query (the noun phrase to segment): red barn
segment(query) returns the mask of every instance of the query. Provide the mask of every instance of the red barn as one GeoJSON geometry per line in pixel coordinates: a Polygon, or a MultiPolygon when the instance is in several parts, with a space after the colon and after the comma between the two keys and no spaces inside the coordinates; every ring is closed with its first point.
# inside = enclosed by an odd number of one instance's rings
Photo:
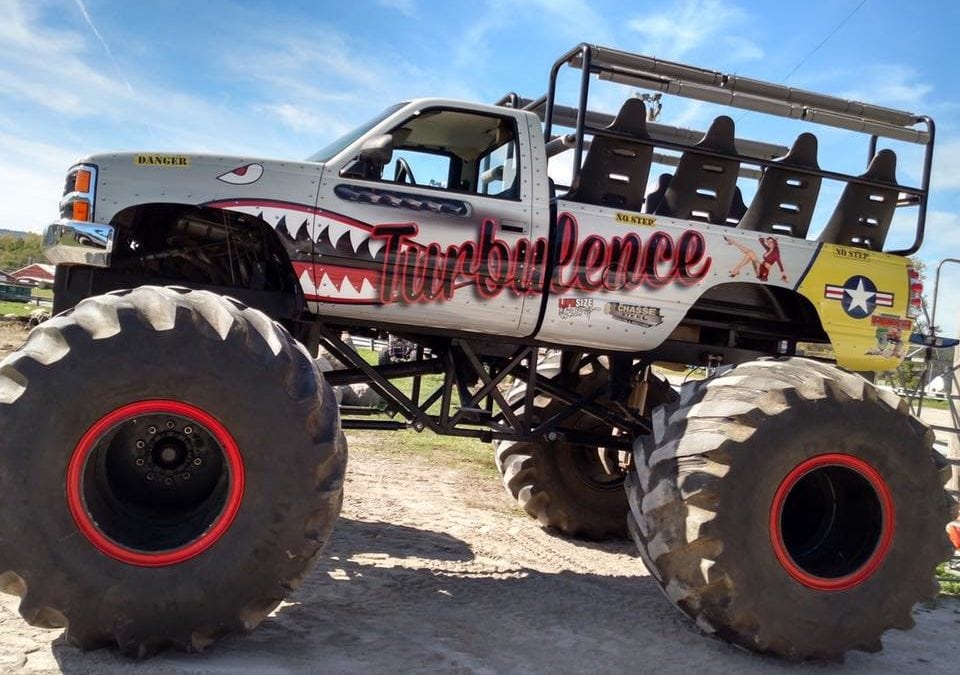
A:
{"type": "Polygon", "coordinates": [[[10,273],[10,276],[22,283],[31,283],[37,285],[52,285],[54,281],[55,265],[40,263],[33,263],[10,273]]]}

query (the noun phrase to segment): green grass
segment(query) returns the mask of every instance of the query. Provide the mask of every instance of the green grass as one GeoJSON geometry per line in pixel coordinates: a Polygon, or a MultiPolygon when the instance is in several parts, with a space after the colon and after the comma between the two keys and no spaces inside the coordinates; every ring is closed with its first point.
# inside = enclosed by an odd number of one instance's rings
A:
{"type": "Polygon", "coordinates": [[[347,430],[348,444],[370,449],[380,453],[395,456],[416,456],[424,458],[440,466],[469,470],[481,476],[495,480],[500,476],[495,466],[491,444],[482,442],[478,439],[438,435],[426,430],[419,433],[409,429],[400,431],[371,431],[347,430]]]}
{"type": "Polygon", "coordinates": [[[0,301],[0,316],[12,314],[19,316],[25,316],[30,314],[33,310],[37,309],[37,304],[29,303],[6,301],[0,301]]]}
{"type": "Polygon", "coordinates": [[[938,565],[936,572],[937,577],[940,583],[940,596],[960,597],[960,573],[954,572],[949,569],[948,564],[945,562],[938,565]]]}
{"type": "MultiPolygon", "coordinates": [[[[444,379],[443,374],[428,374],[421,377],[420,395],[419,400],[424,401],[438,388],[442,386],[444,379]]],[[[405,394],[412,397],[414,378],[393,378],[390,382],[405,394]]],[[[370,365],[377,365],[379,354],[373,350],[358,347],[357,351],[370,365]]],[[[428,409],[429,413],[438,414],[440,410],[440,402],[439,400],[428,409]]],[[[453,405],[454,411],[459,398],[455,389],[453,395],[453,405]]]]}
{"type": "Polygon", "coordinates": [[[51,308],[49,303],[53,301],[53,289],[34,287],[31,291],[30,301],[26,302],[4,301],[0,301],[0,316],[11,314],[18,316],[27,316],[33,311],[39,308],[45,308],[48,312],[51,308]],[[44,305],[39,304],[40,300],[45,301],[44,305]]]}
{"type": "MultiPolygon", "coordinates": [[[[438,435],[428,430],[419,433],[411,429],[383,432],[373,431],[350,431],[349,436],[357,445],[374,447],[379,451],[400,455],[412,454],[424,457],[443,465],[471,469],[490,476],[500,475],[494,465],[492,445],[473,438],[438,435]]],[[[420,399],[422,401],[444,382],[441,374],[422,375],[420,399]]],[[[412,392],[413,378],[399,378],[390,381],[409,397],[412,392]]],[[[359,348],[358,353],[369,363],[376,366],[379,354],[374,350],[359,348]]],[[[372,415],[369,419],[403,419],[399,416],[393,418],[385,415],[372,415]]],[[[439,413],[440,405],[439,401],[428,410],[432,413],[439,413]]],[[[454,402],[459,399],[454,391],[454,402]]]]}
{"type": "MultiPolygon", "coordinates": [[[[925,398],[923,401],[923,407],[926,408],[944,410],[950,410],[949,401],[937,399],[925,398]]],[[[913,403],[916,405],[917,401],[913,403]]]]}

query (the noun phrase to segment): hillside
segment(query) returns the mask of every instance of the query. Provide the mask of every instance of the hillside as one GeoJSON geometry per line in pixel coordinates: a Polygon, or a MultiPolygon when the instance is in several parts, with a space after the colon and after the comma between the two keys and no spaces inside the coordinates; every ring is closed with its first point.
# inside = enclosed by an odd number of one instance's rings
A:
{"type": "Polygon", "coordinates": [[[7,271],[13,271],[33,262],[45,262],[41,252],[41,243],[42,239],[39,234],[12,230],[0,230],[0,270],[7,271]]]}

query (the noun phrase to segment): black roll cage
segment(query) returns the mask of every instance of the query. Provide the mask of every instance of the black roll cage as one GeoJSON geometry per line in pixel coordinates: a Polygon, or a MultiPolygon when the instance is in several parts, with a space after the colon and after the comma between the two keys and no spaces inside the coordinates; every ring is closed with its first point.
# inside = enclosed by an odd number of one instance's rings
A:
{"type": "MultiPolygon", "coordinates": [[[[573,183],[581,170],[586,135],[629,138],[605,128],[615,117],[590,111],[587,106],[592,74],[600,79],[672,95],[869,134],[867,163],[876,155],[879,138],[886,138],[925,146],[920,186],[883,184],[854,175],[824,170],[796,170],[829,179],[879,188],[895,187],[899,192],[898,206],[918,206],[914,241],[908,248],[886,252],[906,256],[917,252],[923,243],[936,126],[930,117],[816,93],[585,43],[581,43],[560,57],[551,68],[546,95],[536,99],[525,99],[512,92],[501,98],[497,104],[536,112],[543,120],[545,143],[564,137],[554,134],[554,127],[561,126],[575,129],[566,141],[573,149],[573,183]],[[560,107],[556,101],[558,76],[564,65],[581,71],[577,108],[560,107]]],[[[698,153],[766,168],[777,165],[772,161],[777,155],[762,151],[776,146],[753,142],[758,151],[747,154],[725,154],[698,148],[698,153]]],[[[656,146],[669,150],[685,150],[690,146],[651,132],[656,146]]],[[[686,130],[660,126],[680,136],[690,136],[686,130]]]]}

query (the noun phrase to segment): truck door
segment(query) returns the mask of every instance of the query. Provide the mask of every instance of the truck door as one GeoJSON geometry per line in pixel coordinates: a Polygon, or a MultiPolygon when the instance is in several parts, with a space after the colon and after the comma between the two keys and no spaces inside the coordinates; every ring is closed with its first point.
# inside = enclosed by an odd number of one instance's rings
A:
{"type": "Polygon", "coordinates": [[[540,290],[515,280],[519,256],[531,255],[532,190],[529,179],[531,149],[526,120],[511,113],[425,103],[423,108],[410,107],[398,122],[368,136],[363,147],[379,146],[383,154],[348,157],[325,167],[319,191],[314,235],[316,258],[313,289],[307,289],[307,297],[320,314],[444,329],[477,331],[510,336],[519,335],[524,298],[540,290]]]}

